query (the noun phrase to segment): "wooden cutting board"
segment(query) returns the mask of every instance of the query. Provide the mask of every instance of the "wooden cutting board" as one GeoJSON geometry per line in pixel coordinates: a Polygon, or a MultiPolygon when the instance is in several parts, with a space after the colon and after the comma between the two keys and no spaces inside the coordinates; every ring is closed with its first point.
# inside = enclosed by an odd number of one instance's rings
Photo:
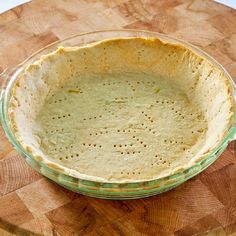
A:
{"type": "MultiPolygon", "coordinates": [[[[114,201],[94,199],[77,194],[64,189],[53,183],[32,170],[10,145],[1,128],[0,131],[0,235],[99,235],[198,235],[236,235],[236,150],[233,143],[213,165],[201,174],[175,189],[157,196],[144,199],[125,201],[114,201]]],[[[212,1],[206,0],[106,0],[102,1],[90,0],[35,0],[0,15],[0,68],[12,67],[40,48],[59,39],[82,32],[106,29],[131,28],[152,30],[168,34],[188,41],[207,51],[226,67],[232,76],[236,79],[236,11],[212,1]]]]}

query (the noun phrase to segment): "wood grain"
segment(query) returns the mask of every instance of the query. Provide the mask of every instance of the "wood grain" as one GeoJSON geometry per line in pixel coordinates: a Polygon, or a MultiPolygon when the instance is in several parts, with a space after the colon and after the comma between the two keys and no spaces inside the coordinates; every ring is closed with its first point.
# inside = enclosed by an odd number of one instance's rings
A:
{"type": "MultiPolygon", "coordinates": [[[[22,157],[16,153],[0,128],[0,235],[89,235],[93,236],[120,235],[216,235],[236,235],[236,143],[231,143],[228,148],[215,163],[202,173],[175,189],[157,196],[144,199],[125,201],[112,201],[89,198],[66,190],[41,176],[28,166],[22,157]]],[[[12,67],[20,62],[36,50],[50,43],[77,33],[106,29],[132,28],[152,30],[168,34],[188,41],[202,48],[224,65],[235,80],[236,78],[236,11],[210,0],[123,0],[35,0],[0,15],[0,71],[8,67],[12,67]]]]}

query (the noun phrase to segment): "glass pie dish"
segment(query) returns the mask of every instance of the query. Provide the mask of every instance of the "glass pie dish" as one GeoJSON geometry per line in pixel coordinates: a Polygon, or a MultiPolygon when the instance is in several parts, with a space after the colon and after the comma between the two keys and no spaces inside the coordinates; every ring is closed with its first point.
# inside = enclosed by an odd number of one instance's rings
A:
{"type": "MultiPolygon", "coordinates": [[[[157,33],[144,31],[130,30],[115,30],[111,31],[101,31],[77,35],[71,37],[64,40],[53,43],[40,50],[31,56],[18,66],[12,69],[8,69],[2,73],[1,77],[4,82],[1,89],[0,104],[0,108],[1,122],[4,130],[9,140],[22,155],[30,166],[43,175],[54,181],[60,185],[70,190],[86,195],[94,197],[110,199],[131,199],[145,197],[161,193],[176,187],[202,171],[214,162],[226,148],[229,142],[235,139],[235,134],[236,130],[234,124],[230,126],[225,136],[213,151],[189,168],[180,170],[176,173],[168,176],[146,181],[137,181],[124,183],[116,182],[95,181],[82,178],[78,178],[68,174],[62,173],[52,166],[51,167],[38,160],[18,142],[11,128],[9,121],[9,116],[8,111],[12,88],[19,74],[29,65],[39,59],[43,55],[53,52],[60,46],[67,47],[81,46],[107,39],[120,38],[131,38],[135,37],[152,38],[157,38],[166,43],[178,44],[190,49],[207,60],[221,71],[227,79],[230,85],[230,92],[232,97],[235,98],[235,85],[232,79],[222,66],[206,53],[195,47],[185,42],[157,33]]],[[[235,116],[235,104],[234,106],[234,118],[235,116]]]]}

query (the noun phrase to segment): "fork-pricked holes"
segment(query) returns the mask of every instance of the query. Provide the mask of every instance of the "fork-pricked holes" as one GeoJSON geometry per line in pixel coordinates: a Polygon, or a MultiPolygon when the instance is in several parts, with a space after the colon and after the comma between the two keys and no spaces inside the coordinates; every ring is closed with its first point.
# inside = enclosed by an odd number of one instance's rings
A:
{"type": "Polygon", "coordinates": [[[121,96],[119,97],[115,97],[114,100],[116,103],[124,103],[128,102],[131,97],[125,96],[121,96]]]}
{"type": "Polygon", "coordinates": [[[132,143],[128,143],[130,144],[113,144],[113,147],[117,149],[124,148],[132,147],[135,145],[132,143]]]}
{"type": "Polygon", "coordinates": [[[163,99],[165,100],[156,99],[155,103],[158,104],[163,104],[172,105],[170,104],[174,105],[175,103],[175,101],[171,100],[163,99]]]}
{"type": "Polygon", "coordinates": [[[147,126],[145,127],[144,125],[145,129],[145,130],[154,135],[156,134],[156,131],[151,128],[147,126]]]}
{"type": "Polygon", "coordinates": [[[176,140],[168,139],[164,139],[164,143],[167,145],[178,145],[178,146],[181,150],[185,152],[188,148],[188,147],[185,143],[184,141],[176,140]]]}
{"type": "Polygon", "coordinates": [[[104,82],[103,81],[102,86],[106,86],[119,85],[122,83],[119,81],[112,82],[108,81],[109,82],[104,82]]]}
{"type": "Polygon", "coordinates": [[[55,104],[67,101],[67,99],[65,96],[64,98],[60,98],[53,100],[47,103],[50,104],[55,104]]]}
{"type": "Polygon", "coordinates": [[[77,158],[81,155],[78,153],[71,153],[69,154],[68,154],[62,157],[59,157],[59,159],[60,161],[72,159],[77,158]]]}
{"type": "Polygon", "coordinates": [[[59,120],[67,118],[71,118],[69,117],[73,116],[69,113],[60,115],[54,116],[52,116],[52,120],[59,120]]]}
{"type": "Polygon", "coordinates": [[[140,171],[136,172],[138,171],[134,171],[128,172],[130,171],[126,172],[128,171],[121,171],[120,174],[123,175],[138,175],[136,174],[140,175],[142,173],[140,171]]]}
{"type": "Polygon", "coordinates": [[[88,121],[95,120],[103,117],[101,116],[103,115],[97,115],[99,116],[94,115],[96,116],[92,116],[81,119],[84,121],[88,121]]]}
{"type": "MultiPolygon", "coordinates": [[[[141,113],[145,118],[146,120],[147,118],[148,122],[153,123],[154,121],[153,117],[149,115],[149,114],[144,111],[141,111],[141,113]]],[[[142,126],[144,126],[144,123],[141,123],[142,126]]]]}
{"type": "Polygon", "coordinates": [[[46,130],[45,133],[48,134],[62,133],[64,133],[65,129],[63,128],[57,128],[53,130],[46,130]]]}
{"type": "Polygon", "coordinates": [[[99,131],[89,132],[89,136],[97,136],[107,134],[110,132],[107,130],[102,130],[104,131],[99,131]]]}
{"type": "Polygon", "coordinates": [[[151,166],[154,166],[152,167],[156,166],[160,166],[168,164],[169,167],[171,164],[171,163],[166,160],[162,160],[164,159],[161,157],[157,157],[157,158],[153,163],[152,161],[151,166]]]}
{"type": "Polygon", "coordinates": [[[88,142],[90,143],[84,143],[86,142],[82,143],[83,148],[84,147],[88,147],[86,148],[90,147],[93,148],[91,147],[96,148],[102,148],[102,145],[101,144],[93,143],[88,142]]]}
{"type": "Polygon", "coordinates": [[[140,139],[142,138],[140,138],[135,135],[132,136],[132,137],[136,142],[137,143],[141,145],[145,148],[149,147],[148,146],[146,143],[145,144],[143,140],[140,139]]]}
{"type": "Polygon", "coordinates": [[[135,155],[137,152],[133,150],[123,150],[125,151],[120,151],[120,154],[123,155],[135,155]]]}

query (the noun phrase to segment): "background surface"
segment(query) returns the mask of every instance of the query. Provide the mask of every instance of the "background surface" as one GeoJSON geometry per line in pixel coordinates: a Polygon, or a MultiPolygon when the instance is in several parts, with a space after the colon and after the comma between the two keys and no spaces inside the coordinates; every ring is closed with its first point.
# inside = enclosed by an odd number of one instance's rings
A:
{"type": "MultiPolygon", "coordinates": [[[[50,181],[34,171],[18,153],[14,150],[0,126],[0,236],[37,236],[41,235],[52,236],[73,236],[77,235],[96,236],[144,236],[148,235],[189,236],[236,236],[236,142],[230,144],[218,160],[202,173],[173,190],[150,198],[127,201],[114,201],[94,199],[71,192],[50,181]]],[[[236,82],[236,10],[211,0],[34,0],[17,7],[0,15],[0,72],[6,68],[12,68],[36,51],[49,44],[76,34],[104,29],[143,29],[160,32],[192,43],[207,52],[222,64],[236,82]]],[[[0,0],[0,6],[5,2],[12,0],[0,0]]]]}
{"type": "MultiPolygon", "coordinates": [[[[7,0],[0,0],[0,13],[2,13],[14,7],[22,4],[28,2],[32,1],[30,0],[9,0],[11,1],[7,0]]],[[[216,0],[216,1],[231,7],[235,9],[236,9],[236,0],[216,0]]]]}

